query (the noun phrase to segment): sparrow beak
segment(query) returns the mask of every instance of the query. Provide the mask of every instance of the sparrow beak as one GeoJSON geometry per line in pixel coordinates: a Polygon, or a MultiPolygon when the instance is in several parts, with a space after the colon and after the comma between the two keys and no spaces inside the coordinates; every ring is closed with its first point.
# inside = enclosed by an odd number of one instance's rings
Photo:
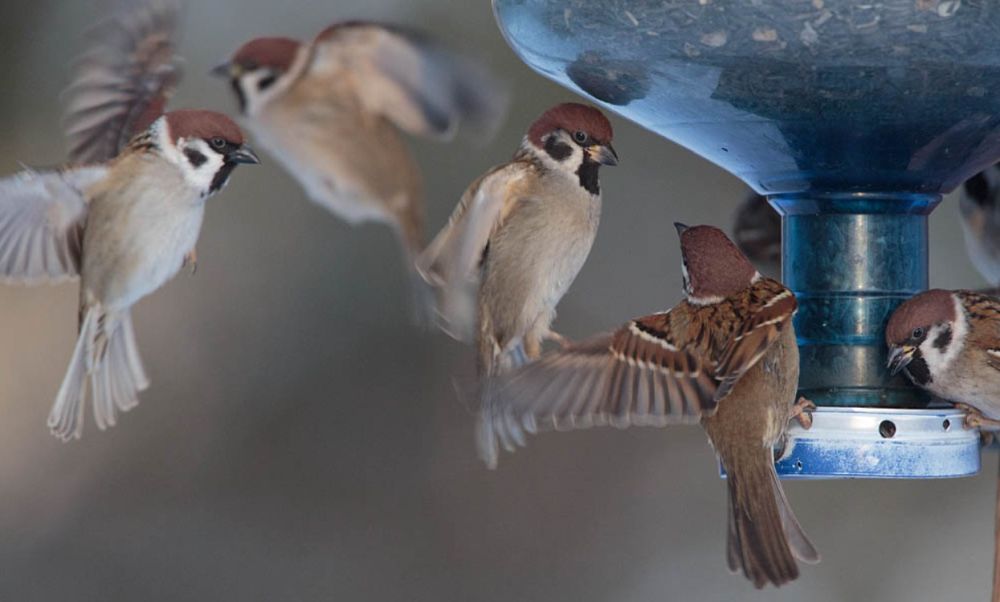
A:
{"type": "Polygon", "coordinates": [[[211,69],[210,75],[221,78],[230,79],[239,77],[239,66],[231,62],[227,61],[211,69]]]}
{"type": "Polygon", "coordinates": [[[685,230],[688,229],[688,226],[682,223],[678,222],[674,222],[674,225],[677,231],[678,236],[682,235],[685,230]]]}
{"type": "Polygon", "coordinates": [[[247,145],[242,145],[241,147],[226,155],[226,160],[231,163],[242,164],[259,164],[260,160],[254,151],[247,145]]]}
{"type": "Polygon", "coordinates": [[[594,145],[587,147],[587,153],[590,158],[601,165],[614,166],[618,164],[618,156],[613,147],[609,144],[605,145],[594,145]]]}
{"type": "Polygon", "coordinates": [[[902,346],[900,347],[892,347],[889,356],[888,367],[890,375],[894,376],[901,370],[907,366],[911,361],[916,348],[912,346],[902,346]]]}

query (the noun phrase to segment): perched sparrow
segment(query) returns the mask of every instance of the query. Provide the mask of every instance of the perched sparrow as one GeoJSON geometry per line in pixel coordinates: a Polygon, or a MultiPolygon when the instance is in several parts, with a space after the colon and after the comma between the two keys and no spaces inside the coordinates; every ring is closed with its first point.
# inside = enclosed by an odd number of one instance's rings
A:
{"type": "Polygon", "coordinates": [[[737,210],[733,231],[736,244],[756,266],[768,273],[776,275],[780,273],[781,251],[781,218],[764,196],[750,192],[737,210]]]}
{"type": "Polygon", "coordinates": [[[906,301],[895,310],[887,325],[886,340],[889,350],[889,369],[893,375],[902,370],[913,383],[946,400],[970,406],[979,412],[970,414],[968,422],[971,426],[980,426],[1000,420],[1000,300],[979,293],[934,289],[919,294],[906,301]]]}
{"type": "Polygon", "coordinates": [[[795,296],[779,282],[761,276],[725,234],[712,226],[685,227],[679,223],[686,299],[667,312],[634,319],[616,331],[554,352],[501,378],[490,387],[481,412],[478,436],[481,454],[490,467],[496,464],[499,442],[509,450],[525,443],[524,433],[546,428],[564,430],[600,425],[666,425],[700,420],[726,471],[729,495],[728,562],[731,571],[741,570],[758,588],[769,582],[779,586],[795,579],[799,573],[795,559],[817,563],[819,556],[797,522],[775,473],[773,448],[784,436],[788,421],[810,405],[805,400],[793,405],[800,367],[792,319],[797,307],[795,296]]]}
{"type": "Polygon", "coordinates": [[[257,38],[241,46],[230,59],[212,73],[229,79],[249,130],[299,182],[311,199],[351,224],[372,220],[392,225],[401,241],[409,268],[424,245],[424,205],[422,176],[401,132],[436,138],[451,138],[460,124],[480,131],[485,136],[491,135],[506,109],[506,94],[481,67],[447,52],[423,38],[373,23],[349,22],[332,25],[307,44],[287,38],[257,38]]]}
{"type": "Polygon", "coordinates": [[[549,109],[531,125],[512,161],[493,168],[468,187],[448,222],[417,262],[419,271],[439,290],[439,326],[453,337],[465,341],[478,338],[478,368],[482,376],[493,375],[539,355],[543,339],[559,337],[549,330],[558,302],[570,286],[589,254],[598,226],[601,204],[598,173],[601,165],[617,165],[618,158],[611,144],[612,128],[605,116],[595,108],[568,102],[549,109]]]}
{"type": "Polygon", "coordinates": [[[81,277],[78,342],[47,422],[53,433],[63,440],[80,436],[82,430],[86,379],[90,378],[95,420],[101,429],[114,424],[116,410],[127,411],[137,404],[137,393],[149,386],[136,346],[130,316],[130,306],[168,281],[191,255],[202,223],[205,200],[224,186],[237,164],[258,162],[238,127],[224,115],[209,111],[181,110],[155,116],[177,75],[170,66],[169,19],[160,10],[169,5],[155,2],[108,22],[99,46],[81,62],[79,78],[73,86],[68,122],[73,158],[101,161],[42,173],[30,170],[0,180],[0,281],[23,284],[81,277]],[[141,131],[133,137],[126,133],[137,128],[141,131]],[[118,156],[103,161],[107,152],[118,156]],[[116,145],[128,141],[120,153],[116,145]]]}
{"type": "Polygon", "coordinates": [[[968,255],[976,269],[991,287],[1000,287],[1000,165],[995,165],[964,182],[960,195],[960,216],[968,255]]]}

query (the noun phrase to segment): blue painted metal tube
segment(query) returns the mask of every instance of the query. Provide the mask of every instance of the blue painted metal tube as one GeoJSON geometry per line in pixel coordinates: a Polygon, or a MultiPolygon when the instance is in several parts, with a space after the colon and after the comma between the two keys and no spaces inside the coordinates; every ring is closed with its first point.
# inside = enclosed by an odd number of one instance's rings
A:
{"type": "Polygon", "coordinates": [[[853,193],[796,194],[773,195],[770,203],[781,213],[783,222],[783,280],[796,294],[800,304],[795,323],[801,354],[800,392],[820,405],[902,407],[925,407],[927,397],[899,378],[890,379],[885,367],[884,327],[892,310],[908,297],[928,287],[927,217],[941,198],[934,194],[853,193]]]}

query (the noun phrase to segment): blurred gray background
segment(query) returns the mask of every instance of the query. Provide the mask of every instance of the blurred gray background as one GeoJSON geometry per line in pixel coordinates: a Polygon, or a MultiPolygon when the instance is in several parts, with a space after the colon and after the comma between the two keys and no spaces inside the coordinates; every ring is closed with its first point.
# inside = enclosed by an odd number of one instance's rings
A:
{"type": "MultiPolygon", "coordinates": [[[[409,601],[886,600],[987,599],[991,578],[995,455],[987,454],[981,476],[958,480],[787,483],[788,496],[825,560],[786,588],[758,592],[724,568],[725,495],[711,450],[699,428],[589,431],[536,437],[491,473],[474,456],[471,412],[455,395],[452,382],[472,379],[470,351],[448,339],[410,327],[404,275],[389,230],[373,225],[351,229],[308,202],[273,159],[261,167],[240,169],[224,193],[210,201],[195,276],[182,275],[138,306],[135,316],[140,345],[152,382],[140,405],[109,431],[98,432],[89,416],[83,440],[63,445],[48,434],[44,422],[75,343],[76,285],[0,291],[0,601],[335,600],[409,601]]],[[[520,64],[498,34],[487,0],[216,0],[189,4],[183,27],[186,74],[175,105],[234,110],[228,90],[206,72],[247,38],[266,33],[307,38],[333,20],[365,16],[408,24],[445,36],[451,45],[481,57],[512,84],[514,101],[507,125],[489,145],[413,143],[427,172],[430,230],[440,227],[469,180],[511,155],[528,123],[549,105],[573,97],[520,64]]],[[[604,219],[589,262],[560,306],[557,330],[576,338],[675,303],[680,285],[674,220],[730,226],[732,209],[744,193],[741,183],[704,160],[621,119],[613,118],[621,166],[604,171],[604,219]]],[[[60,163],[64,154],[59,93],[70,77],[69,61],[85,44],[80,32],[108,10],[109,2],[44,1],[0,3],[0,132],[0,173],[60,163]]],[[[962,250],[955,199],[948,199],[932,216],[932,284],[945,287],[981,287],[962,250]]]]}

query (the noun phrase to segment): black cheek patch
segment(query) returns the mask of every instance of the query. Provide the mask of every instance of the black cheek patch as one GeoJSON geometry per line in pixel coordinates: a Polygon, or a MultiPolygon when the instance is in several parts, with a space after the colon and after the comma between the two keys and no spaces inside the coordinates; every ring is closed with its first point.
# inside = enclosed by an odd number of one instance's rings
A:
{"type": "Polygon", "coordinates": [[[933,346],[938,350],[943,352],[945,348],[949,345],[952,339],[952,332],[950,328],[946,328],[937,336],[933,342],[933,346]]]}
{"type": "Polygon", "coordinates": [[[545,147],[547,154],[555,160],[560,162],[568,158],[572,154],[573,150],[571,146],[560,141],[553,135],[546,140],[545,147]]]}
{"type": "Polygon", "coordinates": [[[905,370],[912,380],[917,384],[921,386],[925,386],[933,380],[930,374],[927,364],[919,350],[914,353],[911,361],[907,365],[905,370]]]}
{"type": "Polygon", "coordinates": [[[184,153],[188,160],[191,165],[195,168],[197,168],[204,164],[207,160],[207,157],[199,151],[191,149],[185,149],[184,153]]]}

